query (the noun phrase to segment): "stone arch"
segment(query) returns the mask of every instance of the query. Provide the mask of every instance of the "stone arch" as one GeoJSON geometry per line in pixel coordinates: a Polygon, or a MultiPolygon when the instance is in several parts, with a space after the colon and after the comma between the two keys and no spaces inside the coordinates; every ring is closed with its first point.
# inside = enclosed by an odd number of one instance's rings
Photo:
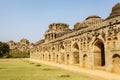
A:
{"type": "Polygon", "coordinates": [[[104,43],[105,42],[103,38],[102,38],[100,34],[97,38],[95,37],[92,38],[90,43],[91,45],[89,46],[93,47],[94,43],[98,40],[102,40],[100,41],[104,43]]]}
{"type": "Polygon", "coordinates": [[[105,49],[103,41],[100,39],[96,39],[93,44],[93,50],[94,64],[95,67],[105,66],[105,49]]]}
{"type": "Polygon", "coordinates": [[[53,45],[52,50],[52,61],[55,61],[55,47],[53,45]]]}
{"type": "Polygon", "coordinates": [[[61,49],[63,49],[64,51],[65,47],[64,44],[61,44],[61,49]]]}
{"type": "Polygon", "coordinates": [[[47,53],[45,53],[45,59],[47,62],[47,53]]]}
{"type": "Polygon", "coordinates": [[[86,68],[88,67],[88,58],[87,54],[84,54],[83,57],[83,67],[86,68]]]}
{"type": "Polygon", "coordinates": [[[52,56],[53,61],[55,61],[55,53],[53,53],[52,56]]]}
{"type": "Polygon", "coordinates": [[[117,36],[113,37],[113,44],[114,48],[118,48],[118,44],[119,44],[117,36]]]}
{"type": "Polygon", "coordinates": [[[45,60],[48,60],[48,55],[49,53],[47,49],[46,48],[44,53],[45,55],[45,60]]]}
{"type": "Polygon", "coordinates": [[[112,57],[112,61],[113,67],[112,71],[115,72],[119,72],[120,74],[120,55],[118,54],[114,54],[112,57]]]}
{"type": "Polygon", "coordinates": [[[69,64],[69,60],[70,58],[69,54],[67,54],[67,64],[69,64]]]}
{"type": "Polygon", "coordinates": [[[65,61],[65,48],[64,44],[61,44],[60,47],[61,58],[61,62],[64,63],[65,61]]]}
{"type": "Polygon", "coordinates": [[[43,60],[45,60],[45,55],[43,53],[43,60]]]}
{"type": "Polygon", "coordinates": [[[55,47],[52,47],[52,51],[54,52],[55,51],[55,47]]]}
{"type": "Polygon", "coordinates": [[[56,55],[56,61],[58,64],[59,56],[59,55],[56,55]]]}
{"type": "Polygon", "coordinates": [[[47,60],[51,61],[51,55],[49,54],[48,58],[49,56],[49,59],[47,60]]]}
{"type": "Polygon", "coordinates": [[[73,59],[73,63],[75,64],[79,64],[79,46],[76,42],[72,45],[72,49],[73,59]]]}

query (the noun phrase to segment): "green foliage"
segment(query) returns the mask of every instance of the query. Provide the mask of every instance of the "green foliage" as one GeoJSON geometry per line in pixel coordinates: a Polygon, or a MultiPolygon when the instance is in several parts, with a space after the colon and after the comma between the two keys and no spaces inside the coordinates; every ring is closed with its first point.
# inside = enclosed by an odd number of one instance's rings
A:
{"type": "Polygon", "coordinates": [[[12,58],[29,58],[30,56],[30,52],[28,51],[20,52],[22,51],[12,51],[9,53],[9,57],[12,58]]]}
{"type": "Polygon", "coordinates": [[[0,57],[8,57],[9,51],[10,51],[9,46],[8,44],[0,42],[0,57]]]}
{"type": "Polygon", "coordinates": [[[30,56],[30,51],[26,51],[22,52],[23,51],[16,50],[12,51],[14,50],[10,51],[9,45],[6,43],[0,42],[0,58],[29,58],[30,56]]]}

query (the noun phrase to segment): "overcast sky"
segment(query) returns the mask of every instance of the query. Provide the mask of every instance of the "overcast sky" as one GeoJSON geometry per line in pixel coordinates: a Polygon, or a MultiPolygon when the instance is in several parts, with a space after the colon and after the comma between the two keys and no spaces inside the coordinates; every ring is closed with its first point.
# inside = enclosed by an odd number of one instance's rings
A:
{"type": "Polygon", "coordinates": [[[97,15],[103,18],[103,19],[107,18],[110,13],[112,8],[116,3],[120,2],[120,0],[0,0],[0,41],[5,42],[11,40],[18,42],[22,38],[26,38],[31,42],[35,42],[39,40],[44,38],[44,33],[48,28],[48,26],[50,23],[59,22],[67,23],[72,30],[73,28],[73,27],[76,22],[80,22],[86,20],[84,19],[91,15],[97,15]]]}

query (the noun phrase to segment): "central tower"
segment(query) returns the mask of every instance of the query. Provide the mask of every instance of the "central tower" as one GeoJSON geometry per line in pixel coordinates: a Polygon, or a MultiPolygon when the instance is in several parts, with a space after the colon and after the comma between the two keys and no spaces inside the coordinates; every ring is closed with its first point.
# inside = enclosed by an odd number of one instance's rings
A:
{"type": "Polygon", "coordinates": [[[67,33],[70,32],[69,25],[64,23],[53,23],[49,25],[49,29],[45,32],[45,42],[50,41],[62,36],[67,33]]]}

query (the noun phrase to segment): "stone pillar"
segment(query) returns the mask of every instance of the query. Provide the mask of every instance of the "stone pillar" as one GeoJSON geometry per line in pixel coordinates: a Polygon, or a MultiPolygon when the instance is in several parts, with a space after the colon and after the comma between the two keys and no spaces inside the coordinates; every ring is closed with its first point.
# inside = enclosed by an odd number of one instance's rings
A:
{"type": "Polygon", "coordinates": [[[68,53],[70,54],[70,64],[74,64],[74,59],[73,52],[68,53]]]}
{"type": "Polygon", "coordinates": [[[64,64],[67,64],[67,57],[66,57],[68,53],[69,52],[65,52],[64,57],[64,64]]]}
{"type": "Polygon", "coordinates": [[[63,53],[61,52],[59,52],[59,58],[60,56],[59,61],[61,63],[63,63],[63,53]]]}
{"type": "Polygon", "coordinates": [[[105,45],[105,58],[106,62],[105,67],[106,65],[105,69],[106,67],[106,71],[111,72],[113,67],[112,62],[112,57],[113,53],[111,53],[111,49],[110,51],[109,46],[112,46],[112,44],[108,46],[107,42],[105,45]]]}
{"type": "Polygon", "coordinates": [[[93,48],[92,44],[90,44],[89,49],[89,55],[90,53],[89,58],[89,62],[88,63],[90,68],[93,69],[94,69],[94,57],[93,48]]]}
{"type": "Polygon", "coordinates": [[[46,36],[46,39],[48,42],[49,38],[48,33],[46,36]]]}
{"type": "Polygon", "coordinates": [[[55,34],[53,32],[53,39],[55,39],[55,34]]]}
{"type": "Polygon", "coordinates": [[[50,40],[52,40],[52,34],[50,34],[50,40]]]}
{"type": "Polygon", "coordinates": [[[48,33],[47,35],[47,40],[49,40],[50,39],[50,35],[48,33]]]}

